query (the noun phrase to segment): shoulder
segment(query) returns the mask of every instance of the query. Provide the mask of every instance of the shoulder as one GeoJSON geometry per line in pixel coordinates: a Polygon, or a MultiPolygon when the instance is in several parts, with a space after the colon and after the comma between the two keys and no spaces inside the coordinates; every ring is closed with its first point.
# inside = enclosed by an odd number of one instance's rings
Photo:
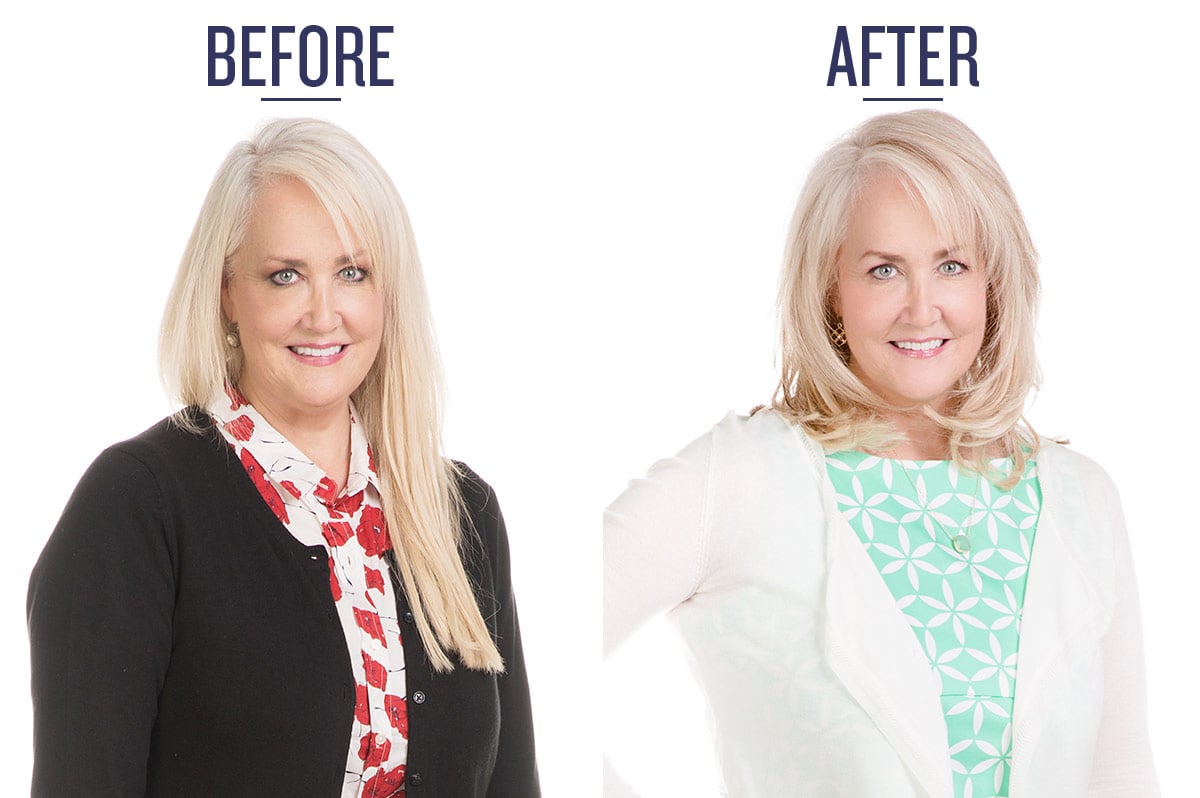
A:
{"type": "Polygon", "coordinates": [[[226,502],[240,494],[230,485],[237,472],[230,466],[241,466],[231,458],[230,451],[201,410],[190,415],[199,425],[199,431],[184,429],[173,416],[163,419],[136,436],[108,447],[96,458],[80,480],[71,503],[77,506],[83,498],[89,506],[115,510],[129,504],[146,503],[163,509],[170,507],[172,515],[194,512],[203,515],[211,509],[213,499],[226,502]]]}
{"type": "Polygon", "coordinates": [[[509,549],[505,524],[498,500],[492,487],[473,469],[461,461],[453,461],[456,482],[461,502],[461,536],[460,553],[467,571],[474,575],[476,585],[485,572],[489,574],[489,580],[506,581],[509,567],[509,549]]]}
{"type": "Polygon", "coordinates": [[[137,435],[109,446],[96,457],[80,482],[110,481],[125,482],[136,472],[169,480],[173,474],[181,476],[211,474],[214,464],[223,463],[220,435],[203,412],[191,408],[182,412],[198,422],[199,432],[184,429],[173,415],[161,420],[137,435]]]}
{"type": "MultiPolygon", "coordinates": [[[[812,496],[820,485],[823,466],[820,447],[798,428],[773,410],[765,409],[746,416],[731,412],[675,455],[655,462],[642,478],[631,481],[625,491],[610,504],[605,515],[606,528],[617,538],[621,529],[633,526],[673,530],[696,537],[701,546],[715,525],[720,528],[722,519],[731,522],[725,527],[733,534],[738,522],[750,523],[779,509],[782,497],[812,496]]],[[[795,501],[788,501],[787,507],[797,506],[795,501]]]]}
{"type": "Polygon", "coordinates": [[[75,487],[41,555],[31,585],[43,578],[81,579],[88,574],[102,574],[108,569],[149,568],[169,571],[168,559],[177,549],[177,533],[183,487],[203,473],[213,480],[213,449],[202,436],[181,429],[167,418],[134,437],[108,447],[96,457],[75,487]]]}
{"type": "Polygon", "coordinates": [[[694,466],[703,462],[721,466],[742,464],[767,458],[790,457],[818,452],[818,446],[807,437],[801,428],[789,422],[778,413],[768,408],[744,415],[731,410],[718,422],[679,451],[674,457],[661,461],[654,468],[681,460],[694,466]]]}
{"type": "Polygon", "coordinates": [[[500,515],[499,505],[494,490],[482,477],[467,464],[457,460],[452,461],[457,485],[465,510],[472,518],[485,516],[496,517],[500,515]]]}
{"type": "Polygon", "coordinates": [[[174,421],[174,417],[167,417],[136,436],[109,446],[96,457],[81,480],[80,487],[92,484],[107,484],[129,487],[154,482],[156,477],[165,476],[174,471],[185,470],[201,459],[211,459],[213,447],[204,436],[184,430],[174,421]]]}
{"type": "Polygon", "coordinates": [[[774,476],[789,481],[815,473],[823,455],[819,444],[811,440],[802,429],[768,407],[748,415],[730,412],[700,440],[707,440],[712,479],[744,486],[773,481],[774,476]]]}
{"type": "Polygon", "coordinates": [[[1044,441],[1036,456],[1039,480],[1056,493],[1081,494],[1091,500],[1115,500],[1117,491],[1113,481],[1105,469],[1093,459],[1068,446],[1050,441],[1044,441]]]}
{"type": "Polygon", "coordinates": [[[801,427],[789,421],[774,409],[764,408],[744,415],[730,411],[711,431],[714,441],[730,452],[764,453],[779,450],[795,452],[798,447],[815,452],[817,446],[807,435],[801,427]]]}
{"type": "Polygon", "coordinates": [[[1092,459],[1062,444],[1045,443],[1037,455],[1037,472],[1043,498],[1042,509],[1043,515],[1053,519],[1060,534],[1073,545],[1074,550],[1092,558],[1090,567],[1099,574],[1111,570],[1111,546],[1096,546],[1097,542],[1106,540],[1115,545],[1126,536],[1123,510],[1116,486],[1105,470],[1092,459]]]}
{"type": "Polygon", "coordinates": [[[139,434],[112,446],[108,449],[140,460],[148,466],[157,469],[167,468],[180,470],[207,464],[213,459],[214,454],[222,452],[220,437],[209,416],[198,408],[186,408],[178,414],[164,418],[139,434]],[[183,417],[197,427],[198,431],[186,430],[180,422],[183,417]]]}

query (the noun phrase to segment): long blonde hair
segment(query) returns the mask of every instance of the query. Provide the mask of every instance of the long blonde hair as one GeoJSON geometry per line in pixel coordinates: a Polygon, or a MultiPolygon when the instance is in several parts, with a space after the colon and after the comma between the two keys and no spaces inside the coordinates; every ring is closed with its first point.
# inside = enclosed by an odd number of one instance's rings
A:
{"type": "Polygon", "coordinates": [[[1010,185],[988,148],[965,124],[950,115],[929,109],[873,117],[840,139],[815,162],[800,195],[790,227],[779,291],[781,377],[772,404],[778,411],[803,426],[810,435],[832,449],[861,448],[886,450],[897,442],[898,434],[880,415],[891,408],[850,372],[847,348],[835,344],[831,332],[837,320],[832,306],[837,286],[837,256],[846,236],[849,212],[864,186],[880,173],[896,176],[927,208],[937,228],[958,242],[972,242],[982,261],[987,281],[987,326],[978,359],[954,388],[942,414],[925,406],[922,411],[947,433],[951,457],[960,464],[987,474],[987,458],[998,448],[1015,460],[1006,482],[1016,482],[1028,456],[1037,451],[1037,438],[1023,417],[1026,399],[1040,378],[1035,352],[1035,325],[1039,286],[1036,251],[1010,185]]]}
{"type": "MultiPolygon", "coordinates": [[[[428,656],[437,671],[453,669],[452,652],[469,668],[501,673],[504,664],[485,624],[463,564],[461,547],[475,543],[463,539],[460,524],[465,519],[454,463],[441,455],[442,371],[424,282],[410,224],[400,196],[384,169],[356,139],[334,124],[312,119],[285,119],[270,122],[232,149],[216,174],[187,245],[164,313],[159,348],[160,371],[168,393],[185,405],[204,405],[225,382],[237,386],[242,365],[239,352],[224,342],[230,326],[220,304],[222,280],[246,234],[247,221],[259,191],[269,181],[286,177],[301,180],[323,204],[344,243],[354,234],[367,249],[386,305],[380,350],[366,378],[351,396],[373,450],[383,507],[399,575],[428,656]]],[[[182,412],[175,417],[184,427],[190,424],[182,412]]]]}

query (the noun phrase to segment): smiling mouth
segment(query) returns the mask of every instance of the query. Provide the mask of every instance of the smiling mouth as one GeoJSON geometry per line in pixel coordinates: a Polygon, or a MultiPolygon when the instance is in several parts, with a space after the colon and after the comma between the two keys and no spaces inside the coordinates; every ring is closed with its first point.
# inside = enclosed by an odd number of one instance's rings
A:
{"type": "Polygon", "coordinates": [[[301,356],[322,357],[328,357],[338,354],[345,349],[345,345],[334,344],[322,347],[302,346],[289,346],[288,348],[293,352],[301,356]]]}
{"type": "Polygon", "coordinates": [[[939,348],[946,343],[949,339],[931,339],[923,341],[891,341],[890,343],[895,347],[906,351],[925,352],[932,351],[939,348]]]}

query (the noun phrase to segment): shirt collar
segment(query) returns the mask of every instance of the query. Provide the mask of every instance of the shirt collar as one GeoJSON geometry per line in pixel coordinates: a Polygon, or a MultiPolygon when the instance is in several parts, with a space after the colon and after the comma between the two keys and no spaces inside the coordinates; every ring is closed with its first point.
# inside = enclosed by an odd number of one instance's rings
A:
{"type": "MultiPolygon", "coordinates": [[[[324,502],[333,501],[334,482],[318,466],[271,425],[235,387],[226,385],[212,396],[206,409],[226,436],[234,438],[257,459],[270,480],[297,498],[312,494],[324,502]]],[[[373,467],[372,452],[354,406],[350,401],[349,410],[351,419],[350,458],[348,479],[342,495],[353,496],[370,484],[378,491],[378,478],[373,467]]]]}

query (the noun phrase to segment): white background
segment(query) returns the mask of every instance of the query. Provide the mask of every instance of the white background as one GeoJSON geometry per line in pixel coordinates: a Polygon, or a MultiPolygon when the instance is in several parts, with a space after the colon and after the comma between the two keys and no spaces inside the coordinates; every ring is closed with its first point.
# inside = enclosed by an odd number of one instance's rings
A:
{"type": "Polygon", "coordinates": [[[26,791],[30,763],[27,648],[22,607],[28,572],[78,477],[103,446],[137,433],[171,410],[157,382],[154,347],[165,294],[207,186],[225,152],[266,116],[316,115],[340,123],[361,139],[390,171],[407,203],[426,271],[451,389],[446,444],[495,486],[508,518],[546,795],[598,795],[601,737],[648,795],[715,795],[699,706],[669,636],[653,625],[601,671],[599,512],[630,478],[695,437],[726,413],[767,401],[773,386],[773,298],[786,223],[808,165],[833,138],[868,115],[914,106],[860,101],[889,94],[887,62],[877,62],[871,90],[824,86],[836,25],[968,24],[979,33],[980,88],[947,88],[935,106],[964,118],[987,141],[1012,180],[1042,255],[1044,290],[1039,347],[1046,381],[1030,412],[1040,432],[1063,435],[1107,467],[1122,491],[1144,596],[1152,736],[1166,795],[1183,792],[1200,704],[1193,689],[1197,516],[1192,508],[1194,451],[1197,170],[1188,18],[1154,0],[1115,13],[1032,4],[969,8],[960,3],[861,3],[851,12],[791,2],[425,2],[288,3],[108,4],[5,10],[2,226],[6,374],[0,402],[7,427],[0,484],[7,486],[10,522],[2,529],[14,566],[0,590],[0,639],[7,643],[0,708],[9,725],[0,766],[14,793],[26,791]],[[275,104],[258,99],[284,90],[206,86],[207,25],[391,25],[390,88],[345,89],[341,103],[275,104]]]}

